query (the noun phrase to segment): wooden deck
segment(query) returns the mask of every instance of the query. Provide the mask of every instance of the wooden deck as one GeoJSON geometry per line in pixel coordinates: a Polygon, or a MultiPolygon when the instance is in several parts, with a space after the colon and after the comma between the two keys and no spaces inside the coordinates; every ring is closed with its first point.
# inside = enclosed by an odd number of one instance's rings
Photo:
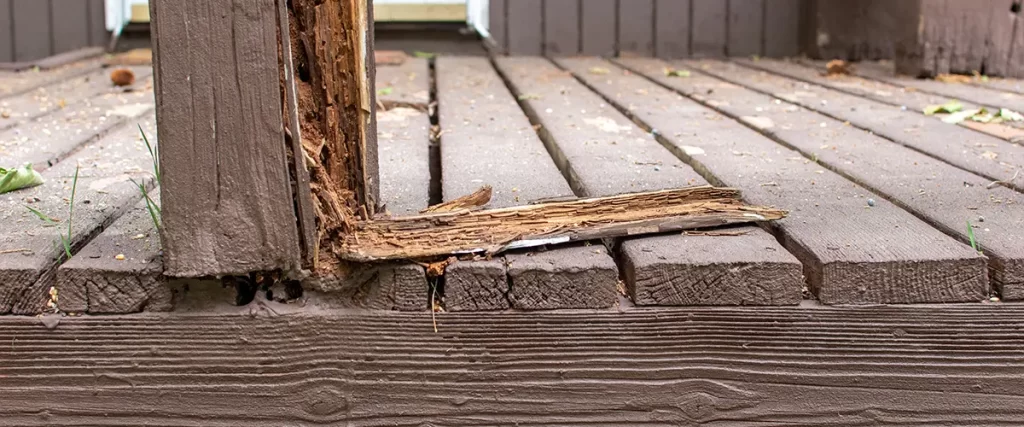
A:
{"type": "Polygon", "coordinates": [[[1020,425],[1024,391],[1018,376],[1024,365],[1024,317],[1016,300],[1024,300],[1024,178],[1019,123],[954,126],[919,112],[924,106],[956,98],[968,105],[1014,108],[1020,84],[1010,80],[953,84],[898,79],[868,63],[862,76],[821,77],[818,64],[763,60],[661,62],[653,59],[441,57],[377,69],[381,199],[392,215],[406,215],[491,184],[494,207],[709,183],[740,188],[748,201],[788,209],[791,217],[765,228],[750,227],[599,242],[455,263],[442,280],[428,279],[422,266],[412,263],[382,265],[355,289],[309,288],[301,297],[285,301],[283,288],[225,287],[218,281],[168,281],[161,272],[159,238],[136,183],[145,185],[158,203],[160,196],[139,127],[156,143],[151,71],[135,67],[136,84],[128,90],[113,88],[99,63],[88,62],[36,73],[0,73],[0,167],[33,162],[46,184],[0,196],[0,313],[44,316],[0,316],[0,424],[253,425],[344,423],[351,425],[418,425],[427,421],[448,425],[957,425],[1020,425]],[[78,169],[71,240],[74,256],[66,261],[59,239],[67,229],[72,179],[78,169]],[[666,69],[689,70],[689,77],[666,76],[666,69]],[[447,312],[429,313],[432,298],[447,312]],[[39,210],[54,222],[39,219],[26,206],[39,210]],[[990,95],[968,97],[983,85],[990,95]]]}

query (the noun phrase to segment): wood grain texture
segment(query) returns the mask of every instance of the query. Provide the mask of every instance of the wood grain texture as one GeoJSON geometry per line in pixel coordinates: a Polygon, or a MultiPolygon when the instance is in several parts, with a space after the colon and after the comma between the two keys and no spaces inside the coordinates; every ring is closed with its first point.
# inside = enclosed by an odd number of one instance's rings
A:
{"type": "Polygon", "coordinates": [[[107,90],[99,92],[92,98],[65,102],[63,108],[55,107],[46,115],[0,132],[0,163],[11,165],[31,163],[37,171],[42,171],[63,160],[87,143],[94,141],[128,124],[133,126],[142,118],[151,118],[154,104],[150,73],[141,67],[136,69],[138,81],[130,88],[131,92],[124,92],[124,88],[115,88],[111,84],[107,90]]]}
{"type": "MultiPolygon", "coordinates": [[[[47,293],[54,282],[57,266],[65,257],[60,235],[66,232],[70,209],[69,198],[77,166],[81,167],[76,189],[71,235],[71,246],[74,252],[137,203],[141,196],[139,189],[131,180],[153,187],[152,161],[138,135],[139,128],[132,126],[123,128],[83,148],[72,157],[43,172],[44,185],[19,191],[16,197],[5,197],[0,208],[0,221],[15,226],[3,228],[0,246],[0,313],[37,314],[42,312],[49,297],[47,293]],[[57,221],[55,225],[42,220],[27,209],[26,204],[57,221]]],[[[156,144],[155,120],[150,116],[140,122],[152,141],[156,144]]]]}
{"type": "Polygon", "coordinates": [[[490,36],[490,40],[493,45],[492,48],[495,54],[503,55],[508,53],[507,30],[508,23],[506,14],[507,10],[507,0],[489,0],[488,7],[488,31],[490,36]]]}
{"type": "MultiPolygon", "coordinates": [[[[172,294],[163,277],[160,236],[155,226],[145,200],[141,200],[78,252],[75,257],[61,265],[57,272],[55,287],[58,291],[59,299],[57,305],[62,311],[71,313],[120,314],[144,311],[169,311],[172,307],[172,294]]],[[[148,193],[156,206],[160,206],[159,190],[148,193]]]]}
{"type": "Polygon", "coordinates": [[[581,3],[581,17],[582,21],[581,34],[582,47],[581,52],[586,55],[613,56],[617,55],[617,7],[617,0],[586,0],[581,3]]]}
{"type": "Polygon", "coordinates": [[[925,307],[633,310],[624,312],[488,313],[437,313],[438,334],[433,331],[431,314],[350,314],[338,311],[275,315],[291,306],[270,303],[242,308],[244,314],[96,316],[65,318],[51,331],[34,318],[0,317],[0,385],[5,391],[2,414],[6,423],[29,426],[98,424],[113,425],[275,426],[296,424],[397,425],[423,422],[460,426],[505,425],[710,425],[714,426],[805,425],[1011,426],[1024,423],[1020,408],[1024,400],[1018,372],[1024,368],[1024,341],[1017,331],[1024,327],[1024,315],[1013,305],[976,305],[925,307]]]}
{"type": "MultiPolygon", "coordinates": [[[[749,67],[855,95],[914,111],[921,112],[928,106],[945,104],[950,98],[918,90],[908,90],[904,87],[876,80],[869,79],[853,75],[824,76],[825,63],[821,61],[784,61],[765,59],[754,61],[743,59],[734,59],[736,63],[749,67]]],[[[983,123],[970,120],[961,121],[958,125],[1013,142],[1024,141],[1024,130],[1020,124],[1008,123],[983,123]]],[[[960,100],[965,110],[985,107],[960,100]]],[[[855,72],[865,66],[868,62],[860,62],[855,67],[855,72]]],[[[940,121],[946,115],[938,113],[932,117],[940,121]]]]}
{"type": "Polygon", "coordinates": [[[11,3],[14,0],[0,0],[0,28],[4,29],[0,31],[0,62],[14,62],[14,46],[13,27],[11,3]]]}
{"type": "Polygon", "coordinates": [[[66,52],[89,46],[90,36],[89,31],[90,17],[88,0],[48,0],[51,5],[49,18],[52,26],[53,54],[66,52]]]}
{"type": "Polygon", "coordinates": [[[49,0],[12,0],[10,8],[13,23],[11,31],[13,36],[15,62],[28,61],[44,58],[53,54],[52,26],[50,20],[51,5],[49,0]]]}
{"type": "Polygon", "coordinates": [[[1021,299],[1024,295],[1024,245],[1012,232],[1002,232],[1024,228],[1024,214],[1019,206],[1024,200],[1024,196],[1008,188],[999,186],[988,188],[989,180],[950,165],[810,110],[793,108],[794,104],[774,102],[775,94],[788,93],[797,89],[814,96],[813,104],[834,103],[833,91],[792,79],[764,73],[751,69],[717,63],[708,69],[712,74],[755,90],[732,90],[725,94],[731,102],[720,108],[733,117],[760,117],[770,120],[774,125],[761,128],[762,132],[799,151],[804,155],[881,195],[947,234],[966,244],[971,240],[967,227],[969,223],[976,241],[983,244],[982,250],[989,260],[992,288],[1006,299],[1021,299]]]}
{"type": "MultiPolygon", "coordinates": [[[[701,103],[681,101],[668,108],[639,107],[633,110],[635,115],[657,129],[671,145],[677,147],[676,154],[683,157],[713,183],[733,186],[742,190],[745,198],[753,203],[777,205],[790,210],[790,217],[772,224],[772,229],[785,247],[804,263],[810,288],[822,302],[830,304],[898,303],[949,301],[976,301],[984,298],[988,289],[987,269],[984,257],[899,208],[884,202],[868,208],[866,199],[882,200],[880,196],[869,191],[707,107],[713,106],[724,111],[739,87],[693,71],[712,61],[696,62],[690,78],[667,77],[662,70],[666,65],[662,60],[621,60],[634,70],[701,103]],[[704,150],[702,155],[686,154],[686,146],[704,150]]],[[[654,93],[666,90],[634,75],[615,78],[617,85],[607,87],[615,93],[631,93],[641,89],[654,93]]],[[[744,118],[749,124],[769,123],[754,116],[744,118]]]]}
{"type": "Polygon", "coordinates": [[[715,0],[691,0],[691,8],[692,12],[691,19],[691,56],[698,57],[718,57],[725,56],[728,43],[728,16],[727,12],[728,6],[727,1],[715,0]]]}
{"type": "MultiPolygon", "coordinates": [[[[578,195],[589,197],[699,185],[707,183],[700,175],[659,144],[648,132],[634,125],[600,97],[550,63],[530,58],[499,59],[498,64],[517,93],[544,93],[541,98],[524,100],[525,110],[542,126],[541,136],[578,195]]],[[[800,264],[764,231],[751,227],[745,229],[750,235],[720,238],[696,238],[674,235],[624,240],[616,254],[623,265],[623,277],[635,303],[645,305],[798,304],[802,285],[800,264]],[[718,263],[696,255],[701,249],[717,245],[734,256],[718,263]],[[758,295],[763,288],[770,291],[758,295]]],[[[608,67],[600,58],[557,59],[557,64],[577,73],[589,73],[589,69],[608,67]]],[[[642,102],[657,105],[674,103],[679,96],[663,98],[647,94],[642,102]]]]}
{"type": "Polygon", "coordinates": [[[796,56],[801,53],[801,27],[805,25],[802,14],[803,0],[765,0],[764,17],[764,49],[763,56],[778,58],[796,56]]]}
{"type": "Polygon", "coordinates": [[[186,277],[244,273],[261,270],[289,269],[299,265],[299,241],[285,152],[278,57],[277,8],[273,0],[236,4],[157,0],[151,5],[156,79],[157,115],[162,136],[160,152],[162,174],[165,265],[167,275],[186,277]]]}
{"type": "Polygon", "coordinates": [[[654,0],[635,0],[624,2],[620,0],[617,14],[618,22],[617,26],[618,52],[619,56],[654,56],[655,49],[654,42],[655,5],[654,0]]]}
{"type": "Polygon", "coordinates": [[[655,57],[672,59],[689,57],[690,52],[690,42],[691,38],[690,31],[690,0],[655,0],[655,57]]]}
{"type": "Polygon", "coordinates": [[[766,0],[728,0],[728,38],[727,51],[729,56],[743,56],[762,55],[765,33],[764,29],[766,0]]]}
{"type": "Polygon", "coordinates": [[[515,55],[543,55],[543,15],[544,9],[542,0],[515,0],[508,3],[507,8],[508,53],[515,55]]]}
{"type": "Polygon", "coordinates": [[[580,34],[580,2],[576,0],[545,0],[543,4],[544,9],[543,24],[544,45],[543,51],[546,56],[555,56],[574,55],[579,53],[581,45],[580,34]]]}

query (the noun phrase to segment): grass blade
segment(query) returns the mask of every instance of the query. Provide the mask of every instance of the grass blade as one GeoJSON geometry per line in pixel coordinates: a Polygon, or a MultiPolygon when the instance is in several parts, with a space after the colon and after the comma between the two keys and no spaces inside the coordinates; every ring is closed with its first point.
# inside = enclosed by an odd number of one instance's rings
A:
{"type": "Polygon", "coordinates": [[[160,230],[160,218],[161,211],[159,205],[156,204],[149,195],[145,185],[138,183],[133,179],[130,181],[138,187],[146,203],[146,207],[152,219],[155,229],[160,230]]]}
{"type": "Polygon", "coordinates": [[[153,160],[154,172],[157,182],[160,182],[160,178],[159,159],[159,155],[157,151],[155,151],[141,125],[137,125],[139,130],[141,134],[147,149],[153,160]]]}
{"type": "Polygon", "coordinates": [[[973,227],[970,221],[967,219],[967,233],[969,238],[969,242],[972,248],[976,251],[980,253],[982,252],[978,244],[977,240],[973,231],[973,227]]]}
{"type": "Polygon", "coordinates": [[[25,206],[28,210],[35,215],[41,220],[50,224],[54,224],[58,222],[57,220],[34,208],[30,206],[26,205],[25,206]]]}
{"type": "Polygon", "coordinates": [[[71,243],[73,223],[74,202],[77,190],[77,184],[80,170],[80,166],[76,166],[75,174],[73,179],[68,218],[68,226],[67,235],[61,235],[61,240],[68,260],[72,258],[71,247],[71,243]]]}

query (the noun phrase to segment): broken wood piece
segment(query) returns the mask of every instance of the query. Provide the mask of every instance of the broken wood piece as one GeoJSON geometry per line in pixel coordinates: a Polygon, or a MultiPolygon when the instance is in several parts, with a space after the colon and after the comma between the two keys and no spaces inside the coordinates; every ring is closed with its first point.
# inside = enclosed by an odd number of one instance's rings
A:
{"type": "Polygon", "coordinates": [[[102,61],[105,66],[138,66],[151,65],[153,56],[152,54],[152,50],[148,48],[138,48],[122,53],[109,56],[102,61]]]}
{"type": "Polygon", "coordinates": [[[495,254],[511,249],[602,238],[638,235],[750,222],[778,220],[786,216],[786,211],[771,208],[744,205],[736,189],[699,186],[694,187],[545,204],[520,206],[500,209],[434,214],[375,221],[361,221],[353,224],[353,232],[342,237],[338,255],[347,261],[364,262],[429,257],[463,253],[484,252],[495,254]]]}
{"type": "Polygon", "coordinates": [[[492,187],[488,185],[482,187],[473,193],[453,200],[429,207],[421,211],[420,214],[435,213],[440,213],[453,212],[461,210],[468,210],[478,209],[489,203],[492,195],[492,187]]]}

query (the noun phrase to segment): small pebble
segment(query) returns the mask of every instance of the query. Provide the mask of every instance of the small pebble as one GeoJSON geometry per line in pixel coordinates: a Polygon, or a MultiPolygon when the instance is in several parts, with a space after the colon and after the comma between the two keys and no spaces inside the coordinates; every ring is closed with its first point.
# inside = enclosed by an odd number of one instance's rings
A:
{"type": "Polygon", "coordinates": [[[873,207],[875,206],[875,202],[874,199],[870,198],[866,200],[868,201],[867,202],[868,206],[873,207]]]}
{"type": "Polygon", "coordinates": [[[907,109],[907,107],[906,106],[902,106],[900,107],[901,111],[906,111],[907,109]]]}
{"type": "Polygon", "coordinates": [[[661,170],[660,167],[656,166],[654,168],[655,171],[659,171],[661,170]]]}
{"type": "Polygon", "coordinates": [[[124,254],[119,254],[115,256],[115,259],[121,261],[125,260],[125,258],[126,258],[124,254]]]}
{"type": "Polygon", "coordinates": [[[992,296],[994,297],[990,297],[989,300],[991,302],[999,302],[1000,300],[1000,298],[998,297],[992,296]]]}
{"type": "Polygon", "coordinates": [[[985,218],[983,216],[979,216],[977,220],[979,222],[984,222],[985,220],[985,218]]]}

